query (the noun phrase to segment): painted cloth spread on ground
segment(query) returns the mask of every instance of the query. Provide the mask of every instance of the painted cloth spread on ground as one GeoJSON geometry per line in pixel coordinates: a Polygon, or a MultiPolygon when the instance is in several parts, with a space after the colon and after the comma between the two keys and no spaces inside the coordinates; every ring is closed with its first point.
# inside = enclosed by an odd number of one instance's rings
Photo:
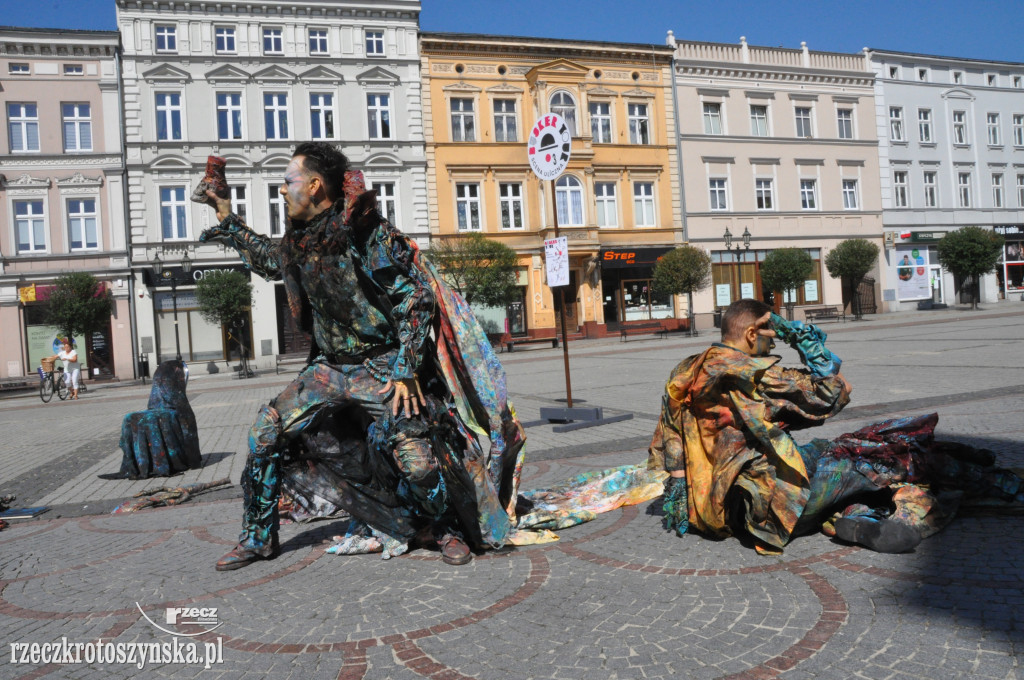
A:
{"type": "Polygon", "coordinates": [[[119,475],[132,479],[143,479],[155,476],[166,476],[201,467],[202,462],[196,420],[186,395],[187,368],[183,361],[174,360],[161,363],[155,373],[147,410],[127,413],[123,418],[120,444],[123,454],[119,475]]]}

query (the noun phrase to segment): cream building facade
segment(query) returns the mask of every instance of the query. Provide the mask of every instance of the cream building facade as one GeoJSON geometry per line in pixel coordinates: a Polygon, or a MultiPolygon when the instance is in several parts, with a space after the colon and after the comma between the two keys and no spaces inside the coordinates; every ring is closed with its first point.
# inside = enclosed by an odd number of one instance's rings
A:
{"type": "Polygon", "coordinates": [[[125,189],[119,80],[119,38],[117,32],[0,28],[0,105],[4,121],[0,134],[0,375],[4,379],[34,374],[42,356],[52,356],[57,330],[45,324],[46,300],[56,278],[70,272],[90,272],[113,294],[114,310],[109,325],[87,337],[74,338],[87,379],[132,379],[135,375],[131,288],[124,204],[125,189]]]}
{"type": "MultiPolygon", "coordinates": [[[[226,157],[235,210],[257,231],[275,238],[284,234],[284,209],[278,191],[284,170],[297,144],[313,139],[336,142],[380,196],[382,210],[424,247],[427,241],[426,162],[424,152],[417,38],[420,1],[394,0],[386,3],[350,0],[254,1],[243,4],[117,0],[117,15],[123,43],[132,269],[143,296],[138,305],[140,350],[154,362],[174,357],[178,344],[185,359],[210,362],[234,357],[238,351],[226,331],[203,320],[196,309],[194,286],[198,280],[217,270],[242,268],[237,256],[219,245],[198,243],[199,234],[212,224],[213,210],[189,200],[190,192],[203,176],[208,155],[226,157]],[[152,264],[157,256],[164,264],[162,277],[156,277],[152,264]],[[177,300],[178,341],[173,315],[177,300]],[[189,273],[182,266],[183,259],[191,263],[189,273]]],[[[308,341],[292,326],[280,284],[266,282],[254,275],[253,305],[243,341],[258,367],[273,367],[276,354],[303,351],[308,341]]]]}
{"type": "Polygon", "coordinates": [[[566,289],[566,325],[569,332],[597,338],[632,321],[661,320],[666,327],[677,327],[686,313],[679,300],[651,295],[650,278],[657,257],[680,244],[681,211],[670,66],[672,48],[660,46],[444,33],[422,33],[421,42],[431,239],[459,239],[475,232],[513,248],[519,257],[519,298],[505,309],[484,311],[490,330],[517,336],[549,337],[555,334],[557,316],[553,291],[546,283],[542,243],[553,236],[556,204],[560,234],[568,239],[570,283],[566,289]],[[528,142],[533,124],[542,114],[559,113],[572,129],[571,161],[555,183],[537,180],[528,163],[528,142]]]}
{"type": "MultiPolygon", "coordinates": [[[[698,326],[711,326],[714,313],[742,296],[774,301],[776,307],[795,292],[797,309],[844,303],[841,281],[830,278],[823,264],[828,252],[844,239],[865,238],[882,246],[882,225],[873,72],[864,54],[843,54],[797,49],[770,48],[747,45],[676,41],[670,32],[667,43],[675,46],[675,71],[686,219],[685,240],[710,252],[713,264],[713,286],[694,296],[698,326]],[[804,248],[816,263],[814,275],[793,292],[770,291],[761,286],[760,267],[768,253],[782,247],[804,248]]],[[[879,311],[885,311],[875,270],[875,284],[861,297],[879,311]]]]}

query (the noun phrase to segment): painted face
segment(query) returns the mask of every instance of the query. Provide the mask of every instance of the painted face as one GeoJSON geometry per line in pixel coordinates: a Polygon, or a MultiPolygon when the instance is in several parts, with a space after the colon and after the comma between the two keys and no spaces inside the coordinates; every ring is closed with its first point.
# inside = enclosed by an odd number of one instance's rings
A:
{"type": "Polygon", "coordinates": [[[314,206],[310,183],[312,176],[304,169],[302,156],[295,156],[285,170],[284,180],[279,190],[280,195],[284,198],[287,216],[292,219],[305,221],[309,220],[321,211],[314,206]]]}

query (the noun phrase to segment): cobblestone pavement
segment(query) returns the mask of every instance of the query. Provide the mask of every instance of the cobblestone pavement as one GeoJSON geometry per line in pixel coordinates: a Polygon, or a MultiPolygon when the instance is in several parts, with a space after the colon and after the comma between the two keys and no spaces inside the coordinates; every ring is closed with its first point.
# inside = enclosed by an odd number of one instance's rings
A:
{"type": "MultiPolygon", "coordinates": [[[[20,504],[53,506],[39,520],[15,521],[0,534],[0,628],[7,643],[93,642],[182,644],[191,640],[222,650],[223,662],[204,670],[181,657],[149,664],[19,662],[20,648],[1,649],[0,678],[202,677],[207,678],[734,678],[1024,678],[1024,584],[1021,516],[964,516],[907,555],[880,555],[815,535],[796,539],[781,557],[761,557],[735,540],[716,541],[693,535],[679,539],[662,531],[655,503],[608,513],[590,524],[564,531],[556,543],[479,556],[468,566],[450,567],[423,550],[385,563],[377,556],[335,557],[324,552],[338,524],[285,525],[281,557],[234,572],[215,572],[212,563],[234,543],[241,516],[236,487],[177,507],[113,516],[110,507],[143,488],[229,477],[237,483],[244,460],[246,432],[256,410],[288,381],[271,373],[248,381],[194,374],[189,394],[199,422],[205,468],[166,480],[103,480],[98,475],[117,471],[121,455],[116,448],[121,416],[144,405],[149,386],[94,389],[77,402],[42,405],[34,395],[0,401],[0,493],[18,492],[20,504]],[[196,626],[166,623],[167,607],[216,607],[217,629],[191,639],[196,626]]],[[[1024,371],[1014,352],[1024,331],[1024,304],[1000,303],[978,313],[953,310],[825,326],[855,390],[853,402],[839,417],[803,436],[831,437],[886,416],[938,410],[942,435],[993,448],[1005,466],[1024,469],[1024,371]]],[[[574,401],[634,419],[560,435],[548,424],[531,427],[523,488],[542,487],[577,473],[642,460],[658,412],[661,387],[673,365],[714,338],[581,342],[570,345],[574,401]]],[[[503,356],[518,411],[527,422],[566,395],[561,350],[533,349],[503,356]]]]}

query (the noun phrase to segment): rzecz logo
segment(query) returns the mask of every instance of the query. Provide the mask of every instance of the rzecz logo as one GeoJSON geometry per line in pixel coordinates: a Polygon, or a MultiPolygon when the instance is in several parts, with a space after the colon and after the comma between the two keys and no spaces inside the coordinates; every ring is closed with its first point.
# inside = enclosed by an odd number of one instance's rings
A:
{"type": "Polygon", "coordinates": [[[183,632],[176,630],[170,630],[159,625],[144,612],[138,602],[135,604],[144,618],[160,631],[173,635],[188,637],[201,635],[214,630],[223,624],[218,619],[218,608],[182,607],[169,607],[165,609],[164,623],[171,626],[197,626],[201,627],[195,632],[183,632]]]}

